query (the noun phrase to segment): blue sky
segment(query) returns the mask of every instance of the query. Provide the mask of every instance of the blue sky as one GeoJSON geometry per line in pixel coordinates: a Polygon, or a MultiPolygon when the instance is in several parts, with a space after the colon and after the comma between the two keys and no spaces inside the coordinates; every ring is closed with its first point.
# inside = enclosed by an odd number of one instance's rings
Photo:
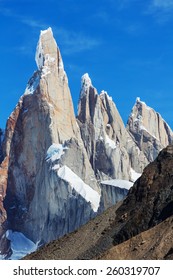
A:
{"type": "Polygon", "coordinates": [[[60,48],[68,78],[74,104],[76,111],[80,88],[80,79],[84,73],[88,72],[95,87],[100,91],[105,90],[112,96],[125,123],[138,96],[150,106],[160,113],[173,129],[172,107],[173,103],[173,0],[94,0],[90,1],[78,0],[51,0],[47,1],[27,0],[0,0],[0,34],[1,38],[0,51],[1,72],[0,77],[0,127],[4,127],[7,119],[25,89],[28,80],[36,69],[35,58],[35,51],[40,31],[51,26],[58,45],[60,48]]]}

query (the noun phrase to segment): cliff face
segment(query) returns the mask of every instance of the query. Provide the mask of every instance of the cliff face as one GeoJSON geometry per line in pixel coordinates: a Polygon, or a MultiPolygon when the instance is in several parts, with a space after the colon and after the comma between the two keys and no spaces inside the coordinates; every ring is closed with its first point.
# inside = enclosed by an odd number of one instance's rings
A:
{"type": "MultiPolygon", "coordinates": [[[[8,228],[24,233],[28,238],[35,242],[45,243],[75,229],[96,215],[100,201],[100,189],[97,183],[81,139],[79,129],[76,122],[66,74],[64,70],[60,53],[53,36],[51,29],[41,32],[37,48],[36,59],[38,69],[29,81],[25,92],[8,120],[6,130],[6,138],[4,146],[5,158],[1,166],[1,171],[3,175],[0,182],[3,187],[3,192],[6,196],[4,204],[7,210],[8,222],[8,228]]],[[[6,214],[3,207],[4,213],[1,217],[1,225],[6,219],[6,214]]]]}
{"type": "Polygon", "coordinates": [[[149,107],[143,102],[138,98],[137,98],[134,106],[128,120],[127,126],[127,130],[130,134],[138,146],[144,153],[149,162],[153,161],[157,156],[160,151],[165,147],[170,144],[172,144],[173,135],[172,131],[168,125],[163,119],[160,114],[156,112],[151,108],[149,107]]]}
{"type": "Polygon", "coordinates": [[[78,107],[78,114],[77,118],[81,133],[82,139],[86,148],[89,159],[97,177],[100,179],[112,178],[131,179],[131,172],[132,168],[137,172],[141,172],[148,162],[142,151],[141,152],[125,128],[122,120],[115,104],[106,92],[103,90],[99,96],[97,91],[93,86],[88,74],[85,74],[82,78],[81,92],[78,107]]]}

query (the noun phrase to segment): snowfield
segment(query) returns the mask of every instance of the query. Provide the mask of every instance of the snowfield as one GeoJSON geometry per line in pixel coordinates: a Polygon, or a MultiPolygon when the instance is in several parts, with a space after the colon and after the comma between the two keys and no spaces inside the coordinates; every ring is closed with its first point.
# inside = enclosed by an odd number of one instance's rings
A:
{"type": "Polygon", "coordinates": [[[100,202],[100,196],[98,192],[94,190],[88,185],[79,177],[68,167],[65,165],[58,169],[58,176],[62,179],[68,182],[72,188],[73,189],[85,199],[86,201],[91,203],[92,208],[94,212],[97,212],[100,202]]]}
{"type": "Polygon", "coordinates": [[[32,241],[25,237],[25,235],[20,232],[16,232],[11,230],[8,230],[6,233],[6,238],[11,241],[11,248],[13,253],[12,254],[9,259],[14,260],[18,260],[22,258],[28,254],[29,254],[37,250],[38,246],[39,245],[32,242],[32,241]]]}

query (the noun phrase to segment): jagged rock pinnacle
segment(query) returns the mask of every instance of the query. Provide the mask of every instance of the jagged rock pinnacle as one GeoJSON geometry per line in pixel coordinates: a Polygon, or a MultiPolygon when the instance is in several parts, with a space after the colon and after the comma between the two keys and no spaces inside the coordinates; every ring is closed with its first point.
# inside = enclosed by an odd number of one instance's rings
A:
{"type": "Polygon", "coordinates": [[[88,73],[85,73],[81,78],[81,97],[83,97],[89,89],[91,87],[93,87],[92,82],[90,78],[88,73]]]}
{"type": "Polygon", "coordinates": [[[42,71],[42,76],[44,76],[50,74],[50,70],[54,67],[57,67],[58,65],[58,70],[63,72],[61,73],[64,74],[64,67],[60,52],[57,45],[53,35],[52,29],[49,27],[48,29],[40,32],[40,35],[39,40],[37,46],[35,57],[36,62],[38,69],[38,70],[42,71]],[[58,48],[58,53],[57,51],[58,48]]]}
{"type": "Polygon", "coordinates": [[[147,106],[145,102],[141,101],[139,97],[138,97],[130,115],[128,121],[127,125],[127,129],[132,136],[133,136],[135,141],[139,148],[143,151],[149,162],[153,161],[156,157],[161,149],[172,143],[172,139],[173,135],[172,131],[168,125],[161,116],[160,114],[155,111],[151,107],[147,106]]]}

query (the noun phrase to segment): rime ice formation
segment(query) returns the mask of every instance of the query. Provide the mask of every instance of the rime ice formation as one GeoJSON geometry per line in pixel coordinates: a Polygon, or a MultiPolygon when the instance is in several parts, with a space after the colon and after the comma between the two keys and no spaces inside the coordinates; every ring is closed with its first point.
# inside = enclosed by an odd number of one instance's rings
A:
{"type": "Polygon", "coordinates": [[[92,83],[90,78],[88,74],[89,73],[86,73],[82,76],[81,81],[81,97],[86,94],[87,94],[87,90],[88,91],[91,86],[92,88],[92,83]]]}

